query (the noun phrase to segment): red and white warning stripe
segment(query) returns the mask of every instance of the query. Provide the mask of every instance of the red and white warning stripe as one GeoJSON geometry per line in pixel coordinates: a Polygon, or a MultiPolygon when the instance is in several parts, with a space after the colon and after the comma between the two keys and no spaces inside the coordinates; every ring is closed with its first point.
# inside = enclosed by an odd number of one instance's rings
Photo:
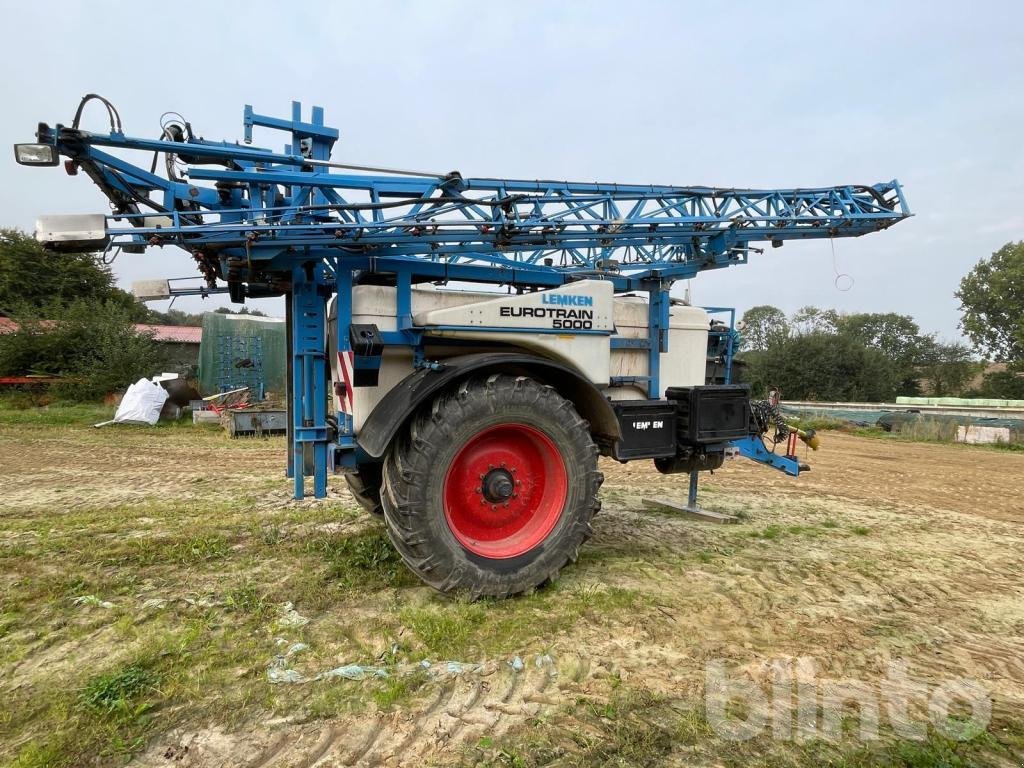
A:
{"type": "Polygon", "coordinates": [[[351,415],[353,412],[353,391],[354,369],[354,354],[352,350],[338,352],[339,364],[339,368],[341,372],[343,387],[337,388],[341,409],[346,413],[351,415]]]}

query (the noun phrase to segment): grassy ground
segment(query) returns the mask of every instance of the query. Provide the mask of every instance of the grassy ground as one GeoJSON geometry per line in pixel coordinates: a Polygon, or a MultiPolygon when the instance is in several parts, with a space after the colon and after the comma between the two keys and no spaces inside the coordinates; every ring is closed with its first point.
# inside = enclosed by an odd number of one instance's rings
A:
{"type": "Polygon", "coordinates": [[[619,476],[611,464],[595,538],[553,587],[514,601],[467,603],[448,599],[416,583],[393,552],[381,527],[364,515],[335,481],[326,502],[289,500],[281,439],[230,441],[219,429],[184,426],[91,428],[109,412],[85,407],[0,412],[0,763],[21,766],[140,765],[374,765],[611,766],[644,765],[1010,765],[1021,759],[1024,613],[1014,603],[1023,592],[1017,523],[984,519],[951,535],[962,514],[943,509],[940,494],[930,506],[834,497],[769,494],[729,486],[730,468],[705,485],[705,503],[738,515],[738,526],[708,526],[642,511],[640,494],[665,495],[680,482],[652,474],[619,476]],[[705,663],[718,657],[749,671],[771,659],[815,656],[831,675],[876,680],[881,661],[899,654],[915,659],[915,674],[932,684],[964,672],[982,678],[994,693],[993,725],[966,743],[930,731],[926,741],[906,741],[884,728],[879,742],[772,739],[765,733],[745,742],[728,742],[709,724],[701,699],[705,663]],[[358,664],[386,673],[353,680],[323,673],[358,664]],[[286,673],[302,682],[272,683],[286,673]]]}
{"type": "Polygon", "coordinates": [[[802,742],[774,740],[765,735],[737,742],[722,741],[701,710],[681,708],[679,702],[646,689],[621,685],[614,688],[610,696],[602,700],[580,699],[561,716],[535,723],[519,743],[507,739],[494,756],[490,739],[477,746],[478,759],[469,763],[478,767],[534,768],[541,766],[558,766],[566,768],[704,764],[740,768],[751,766],[807,768],[824,765],[851,768],[882,766],[889,768],[964,768],[976,765],[1002,764],[1013,765],[1024,747],[1024,731],[1004,729],[999,738],[986,733],[966,743],[932,732],[923,740],[904,740],[890,733],[877,743],[859,744],[853,741],[813,739],[802,742]]]}
{"type": "MultiPolygon", "coordinates": [[[[952,437],[948,437],[945,431],[930,427],[926,425],[913,429],[898,431],[886,431],[879,427],[861,427],[849,430],[851,434],[863,437],[909,442],[952,443],[956,442],[952,437]]],[[[997,443],[969,445],[965,447],[975,450],[990,450],[1016,452],[1024,452],[1024,442],[997,442],[997,443]]]]}
{"type": "MultiPolygon", "coordinates": [[[[598,622],[643,600],[636,591],[564,585],[514,602],[472,604],[448,601],[421,586],[402,565],[381,528],[348,499],[295,504],[284,497],[288,483],[277,477],[228,484],[213,501],[192,493],[183,501],[161,493],[131,503],[104,503],[98,498],[71,505],[5,511],[3,522],[2,661],[15,675],[0,712],[0,738],[18,765],[72,765],[86,755],[116,762],[140,751],[149,737],[178,723],[211,717],[229,726],[257,716],[327,717],[374,708],[387,710],[418,694],[418,678],[373,680],[354,685],[298,687],[268,685],[266,668],[280,650],[279,639],[308,644],[301,666],[326,669],[344,663],[396,667],[426,660],[448,661],[544,649],[547,637],[579,621],[598,622]],[[283,618],[288,603],[317,618],[316,623],[291,628],[283,618]]],[[[16,450],[21,435],[33,444],[59,442],[95,452],[110,443],[128,444],[142,453],[150,440],[186,455],[190,446],[212,443],[224,452],[224,462],[243,460],[247,449],[281,451],[281,440],[228,442],[219,429],[116,427],[90,431],[87,425],[107,415],[101,409],[78,407],[0,412],[4,451],[16,450]]],[[[207,477],[197,473],[192,486],[208,485],[207,477]]]]}

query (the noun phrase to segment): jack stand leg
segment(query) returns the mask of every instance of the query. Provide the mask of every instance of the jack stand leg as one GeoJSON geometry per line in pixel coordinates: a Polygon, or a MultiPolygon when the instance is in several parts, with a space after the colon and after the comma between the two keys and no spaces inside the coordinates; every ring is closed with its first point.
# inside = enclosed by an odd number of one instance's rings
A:
{"type": "MultiPolygon", "coordinates": [[[[290,475],[294,480],[294,498],[301,500],[304,496],[304,475],[305,471],[303,458],[304,444],[300,439],[304,399],[303,394],[303,381],[301,359],[296,350],[297,345],[293,343],[290,350],[292,379],[291,386],[291,401],[289,405],[290,417],[292,426],[291,431],[289,466],[291,471],[290,475]]],[[[288,301],[293,301],[291,296],[288,301]]]]}
{"type": "Polygon", "coordinates": [[[731,515],[702,509],[697,502],[699,472],[693,470],[689,475],[689,481],[688,502],[685,506],[678,502],[666,499],[653,499],[645,498],[641,500],[645,507],[664,513],[689,515],[703,522],[722,523],[733,523],[737,521],[736,517],[731,515]]]}
{"type": "Polygon", "coordinates": [[[689,474],[689,485],[687,511],[698,512],[702,510],[697,502],[698,494],[698,485],[699,471],[691,471],[689,474]]]}

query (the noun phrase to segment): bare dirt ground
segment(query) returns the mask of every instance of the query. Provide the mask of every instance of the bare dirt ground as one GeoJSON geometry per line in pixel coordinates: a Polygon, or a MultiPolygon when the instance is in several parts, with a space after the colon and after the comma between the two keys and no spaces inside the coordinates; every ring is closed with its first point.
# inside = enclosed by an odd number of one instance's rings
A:
{"type": "MultiPolygon", "coordinates": [[[[834,432],[828,434],[825,449],[806,454],[813,469],[795,482],[779,473],[770,473],[753,463],[737,462],[730,464],[721,476],[722,487],[735,491],[830,498],[838,500],[965,513],[1000,520],[1024,523],[1024,503],[1021,471],[1024,461],[1022,454],[940,444],[869,438],[834,432]]],[[[621,465],[622,477],[614,470],[608,475],[618,483],[630,483],[630,472],[638,470],[642,482],[657,481],[646,466],[639,464],[621,465]]]]}
{"type": "Polygon", "coordinates": [[[0,637],[0,761],[21,765],[133,764],[146,766],[641,765],[811,765],[829,761],[860,765],[1019,765],[1024,754],[1024,526],[1024,454],[827,433],[811,473],[794,479],[736,460],[702,484],[703,504],[739,516],[738,525],[714,525],[646,511],[643,496],[685,498],[685,476],[663,477],[644,464],[605,464],[604,506],[582,556],[553,587],[515,601],[475,604],[449,600],[415,583],[390,553],[377,524],[360,513],[338,481],[326,502],[290,502],[281,440],[228,440],[221,432],[186,428],[92,430],[85,426],[0,422],[0,637]],[[781,717],[771,683],[801,681],[827,697],[830,684],[848,682],[882,705],[880,736],[871,742],[857,736],[855,710],[841,710],[848,728],[824,740],[821,717],[781,717]],[[967,679],[992,707],[981,734],[960,742],[932,723],[922,739],[895,725],[928,724],[927,700],[967,679]],[[767,723],[745,742],[726,739],[704,705],[710,662],[756,688],[731,714],[767,723]],[[350,664],[372,665],[388,676],[353,680],[328,672],[350,664]],[[906,716],[892,716],[885,703],[903,694],[909,702],[906,716]]]}

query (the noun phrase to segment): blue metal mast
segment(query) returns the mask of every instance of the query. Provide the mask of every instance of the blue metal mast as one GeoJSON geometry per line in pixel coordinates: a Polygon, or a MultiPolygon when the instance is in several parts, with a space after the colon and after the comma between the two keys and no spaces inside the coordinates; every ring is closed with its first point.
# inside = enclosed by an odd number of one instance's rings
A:
{"type": "Polygon", "coordinates": [[[456,172],[433,174],[364,167],[330,161],[339,131],[324,124],[323,108],[314,107],[308,122],[295,102],[290,120],[261,115],[245,106],[243,144],[203,140],[185,120],[166,122],[159,140],[126,136],[116,112],[106,101],[112,129],[106,134],[79,129],[80,111],[71,127],[39,125],[36,139],[66,157],[66,171],[86,173],[110,199],[113,211],[106,219],[108,245],[136,253],[146,247],[175,246],[192,254],[211,291],[224,281],[233,300],[287,294],[291,333],[291,407],[294,423],[289,463],[297,498],[303,496],[303,474],[313,474],[315,496],[325,495],[329,459],[354,462],[358,447],[348,415],[340,414],[334,431],[326,417],[326,302],[337,293],[338,355],[350,354],[351,285],[370,276],[398,286],[398,331],[384,334],[384,344],[412,346],[422,365],[422,332],[412,322],[410,287],[418,281],[480,282],[522,288],[550,287],[585,278],[609,280],[617,291],[648,291],[651,338],[621,341],[650,352],[649,392],[657,392],[659,352],[666,349],[670,285],[704,271],[745,263],[758,242],[777,247],[792,239],[854,237],[888,228],[911,215],[898,182],[805,189],[764,190],[466,178],[456,172]],[[281,153],[251,145],[255,126],[290,135],[281,153]],[[144,154],[139,163],[124,159],[127,150],[144,154]],[[164,157],[166,174],[155,173],[159,156],[164,157]],[[303,470],[311,456],[313,472],[303,470]]]}

